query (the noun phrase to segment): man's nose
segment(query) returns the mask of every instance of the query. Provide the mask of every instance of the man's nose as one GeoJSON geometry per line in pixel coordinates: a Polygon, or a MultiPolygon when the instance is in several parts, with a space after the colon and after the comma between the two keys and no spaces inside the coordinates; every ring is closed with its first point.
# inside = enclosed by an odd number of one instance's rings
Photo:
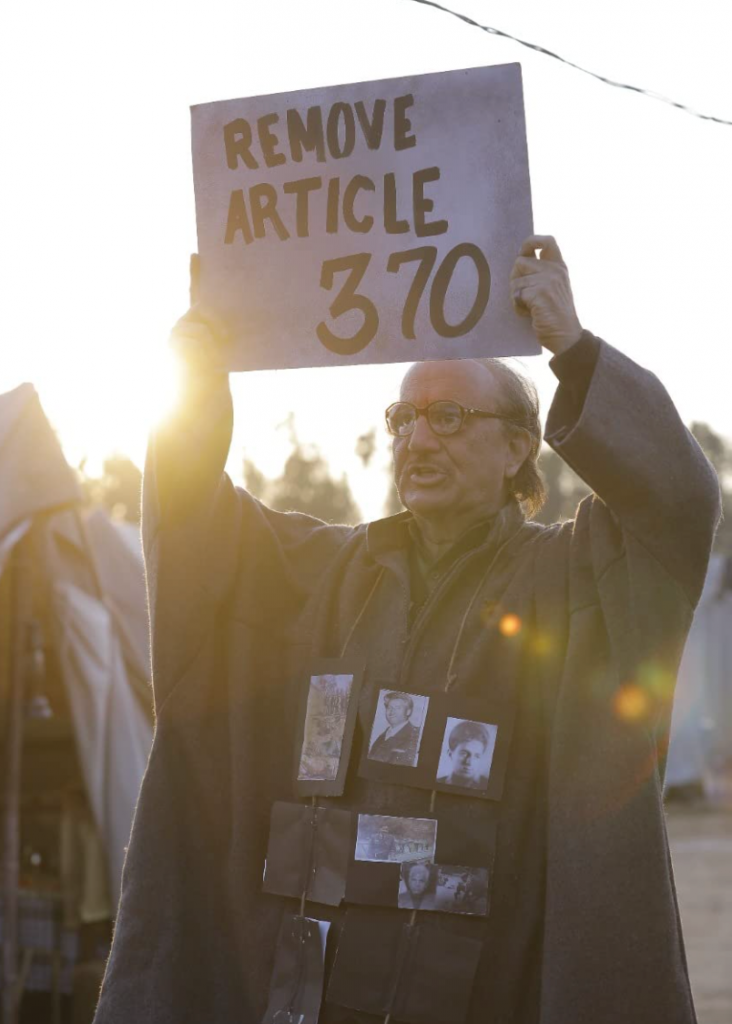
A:
{"type": "Polygon", "coordinates": [[[412,451],[438,450],[440,445],[439,440],[430,427],[425,415],[418,416],[412,433],[409,439],[409,449],[412,451]]]}

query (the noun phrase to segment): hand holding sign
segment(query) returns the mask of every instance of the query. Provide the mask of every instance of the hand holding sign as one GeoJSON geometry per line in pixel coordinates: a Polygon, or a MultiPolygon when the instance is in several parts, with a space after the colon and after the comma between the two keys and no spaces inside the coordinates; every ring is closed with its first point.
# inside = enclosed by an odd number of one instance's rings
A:
{"type": "Polygon", "coordinates": [[[190,294],[191,306],[187,313],[177,321],[171,332],[170,345],[177,359],[183,391],[187,394],[204,391],[210,386],[218,386],[226,375],[230,356],[230,343],[227,327],[212,309],[199,302],[199,288],[200,262],[198,254],[192,254],[190,264],[190,294]]]}
{"type": "Polygon", "coordinates": [[[512,296],[516,310],[523,316],[530,316],[537,338],[543,346],[556,355],[570,347],[578,340],[583,330],[576,312],[567,268],[556,240],[551,236],[533,235],[524,242],[511,274],[512,296]],[[540,257],[535,255],[539,249],[540,257]]]}

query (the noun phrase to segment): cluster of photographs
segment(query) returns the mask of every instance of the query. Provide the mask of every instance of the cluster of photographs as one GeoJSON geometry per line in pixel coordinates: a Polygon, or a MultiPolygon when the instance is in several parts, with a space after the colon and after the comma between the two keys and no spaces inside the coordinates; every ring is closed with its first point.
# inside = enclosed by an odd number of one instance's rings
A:
{"type": "MultiPolygon", "coordinates": [[[[422,694],[377,685],[364,703],[369,709],[365,727],[366,739],[358,773],[365,778],[492,799],[500,799],[510,727],[507,709],[484,701],[467,700],[443,693],[422,694]]],[[[301,795],[340,795],[343,789],[358,712],[361,672],[343,670],[339,671],[310,674],[301,706],[301,742],[298,748],[295,778],[296,788],[301,795]]]]}
{"type": "Polygon", "coordinates": [[[489,907],[490,864],[493,856],[494,827],[479,818],[459,836],[450,827],[450,819],[361,814],[330,806],[319,807],[280,802],[273,806],[263,885],[264,891],[336,906],[345,903],[469,915],[487,915],[489,907]]]}
{"type": "Polygon", "coordinates": [[[435,863],[438,821],[427,819],[372,815],[359,815],[355,857],[357,861],[377,863],[394,863],[399,865],[398,889],[394,894],[394,905],[404,909],[475,915],[484,915],[488,913],[489,869],[466,866],[444,865],[435,863]]]}
{"type": "MultiPolygon", "coordinates": [[[[368,760],[401,767],[416,768],[419,763],[422,741],[430,700],[428,696],[386,689],[379,689],[367,756],[368,760]]],[[[435,784],[485,792],[488,787],[498,728],[497,724],[448,716],[445,723],[439,757],[434,775],[435,784]]]]}

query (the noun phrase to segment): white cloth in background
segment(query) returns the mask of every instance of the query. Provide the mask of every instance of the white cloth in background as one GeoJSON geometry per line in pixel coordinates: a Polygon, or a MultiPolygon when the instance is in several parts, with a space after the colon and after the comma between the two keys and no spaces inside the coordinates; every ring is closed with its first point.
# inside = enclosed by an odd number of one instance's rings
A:
{"type": "Polygon", "coordinates": [[[56,581],[54,587],[56,643],[73,721],[79,759],[91,808],[108,858],[110,890],[114,905],[118,902],[121,872],[138,793],[152,741],[152,727],[128,683],[121,646],[111,614],[103,603],[72,584],[56,581]]]}
{"type": "Polygon", "coordinates": [[[726,557],[716,554],[711,559],[705,585],[686,644],[679,672],[675,697],[665,787],[705,784],[710,770],[721,766],[732,757],[732,592],[722,590],[723,576],[726,570],[726,557]]]}

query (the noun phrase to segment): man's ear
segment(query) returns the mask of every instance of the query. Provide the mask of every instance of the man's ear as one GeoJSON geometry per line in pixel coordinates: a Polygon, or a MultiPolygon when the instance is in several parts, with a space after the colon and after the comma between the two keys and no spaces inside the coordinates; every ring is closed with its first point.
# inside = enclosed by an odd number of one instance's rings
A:
{"type": "Polygon", "coordinates": [[[507,440],[507,457],[505,465],[505,475],[507,479],[513,479],[529,456],[533,445],[533,440],[528,431],[521,429],[511,432],[507,440]]]}

